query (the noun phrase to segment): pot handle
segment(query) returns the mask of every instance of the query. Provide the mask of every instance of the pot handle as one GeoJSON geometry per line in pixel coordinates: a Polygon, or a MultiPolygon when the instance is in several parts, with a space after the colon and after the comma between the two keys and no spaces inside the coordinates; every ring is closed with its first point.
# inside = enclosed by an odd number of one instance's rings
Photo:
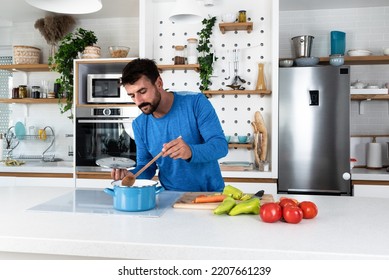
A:
{"type": "Polygon", "coordinates": [[[156,188],[156,192],[155,193],[157,194],[163,191],[165,189],[161,186],[157,186],[156,188]]]}
{"type": "Polygon", "coordinates": [[[114,191],[113,189],[109,188],[105,188],[104,191],[105,193],[114,197],[115,196],[114,191]]]}

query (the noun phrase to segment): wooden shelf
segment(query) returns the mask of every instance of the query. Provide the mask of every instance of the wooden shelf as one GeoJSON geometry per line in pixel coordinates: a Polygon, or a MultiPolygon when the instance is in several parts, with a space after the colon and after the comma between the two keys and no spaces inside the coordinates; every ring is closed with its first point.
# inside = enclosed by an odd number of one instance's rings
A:
{"type": "Polygon", "coordinates": [[[129,107],[137,107],[136,104],[132,103],[119,103],[117,104],[76,104],[76,107],[81,108],[81,107],[90,108],[112,108],[129,107]]]}
{"type": "MultiPolygon", "coordinates": [[[[345,64],[346,65],[365,65],[384,64],[389,64],[389,56],[344,56],[345,64]]],[[[320,64],[325,64],[323,65],[329,64],[329,57],[320,57],[319,65],[320,64]]]]}
{"type": "Polygon", "coordinates": [[[268,90],[209,90],[203,92],[206,96],[211,97],[213,96],[211,95],[262,95],[260,96],[266,95],[270,95],[272,91],[268,90]]]}
{"type": "Polygon", "coordinates": [[[159,70],[162,72],[162,71],[169,70],[193,70],[197,72],[199,72],[200,68],[199,64],[184,64],[182,65],[157,65],[159,70]]]}
{"type": "Polygon", "coordinates": [[[0,65],[0,70],[5,70],[15,72],[21,71],[24,72],[45,72],[50,71],[49,65],[47,64],[12,64],[10,65],[0,65]]]}
{"type": "Polygon", "coordinates": [[[253,29],[253,22],[245,22],[243,23],[236,22],[232,23],[219,23],[219,28],[223,35],[227,31],[237,31],[244,30],[248,32],[246,33],[251,33],[251,32],[253,29]]]}
{"type": "MultiPolygon", "coordinates": [[[[57,98],[41,98],[37,99],[31,98],[10,99],[4,98],[0,98],[0,103],[12,104],[16,103],[17,104],[54,104],[59,103],[59,99],[57,98]]],[[[65,99],[61,99],[60,101],[61,103],[65,102],[65,99]]]]}
{"type": "Polygon", "coordinates": [[[249,150],[253,148],[253,143],[229,143],[228,146],[228,148],[232,148],[236,149],[238,148],[242,149],[240,148],[245,148],[249,150]]]}
{"type": "Polygon", "coordinates": [[[375,94],[351,94],[351,100],[389,100],[389,94],[375,94]]]}

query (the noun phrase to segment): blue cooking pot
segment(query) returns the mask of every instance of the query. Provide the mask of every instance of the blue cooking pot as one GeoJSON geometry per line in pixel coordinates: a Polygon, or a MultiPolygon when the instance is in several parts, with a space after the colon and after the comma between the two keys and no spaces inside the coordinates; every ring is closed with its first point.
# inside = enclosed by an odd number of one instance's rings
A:
{"type": "Polygon", "coordinates": [[[156,194],[162,191],[163,187],[160,186],[156,187],[157,183],[156,181],[140,179],[136,179],[134,185],[129,187],[121,185],[121,180],[115,181],[110,184],[114,187],[112,188],[105,188],[104,192],[112,196],[113,196],[113,205],[116,210],[132,212],[143,211],[154,209],[156,205],[156,194]]]}

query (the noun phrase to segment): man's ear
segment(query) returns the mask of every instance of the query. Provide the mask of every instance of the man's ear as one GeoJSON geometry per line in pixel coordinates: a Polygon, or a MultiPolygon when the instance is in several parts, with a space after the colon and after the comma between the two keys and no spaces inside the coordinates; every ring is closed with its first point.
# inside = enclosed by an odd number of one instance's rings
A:
{"type": "Polygon", "coordinates": [[[157,88],[162,89],[163,87],[163,82],[161,77],[159,76],[156,81],[156,84],[157,88]]]}

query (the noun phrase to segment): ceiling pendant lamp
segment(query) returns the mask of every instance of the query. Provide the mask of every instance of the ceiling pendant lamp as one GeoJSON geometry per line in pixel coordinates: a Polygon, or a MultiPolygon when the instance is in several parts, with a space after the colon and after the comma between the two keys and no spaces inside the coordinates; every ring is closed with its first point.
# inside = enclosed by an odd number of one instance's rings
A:
{"type": "Polygon", "coordinates": [[[24,0],[30,5],[40,9],[52,12],[66,14],[86,14],[93,13],[99,11],[102,7],[101,0],[24,0]]]}
{"type": "Polygon", "coordinates": [[[177,23],[198,23],[202,21],[203,17],[203,13],[200,7],[196,2],[196,0],[177,0],[172,13],[169,18],[170,21],[177,23]]]}

